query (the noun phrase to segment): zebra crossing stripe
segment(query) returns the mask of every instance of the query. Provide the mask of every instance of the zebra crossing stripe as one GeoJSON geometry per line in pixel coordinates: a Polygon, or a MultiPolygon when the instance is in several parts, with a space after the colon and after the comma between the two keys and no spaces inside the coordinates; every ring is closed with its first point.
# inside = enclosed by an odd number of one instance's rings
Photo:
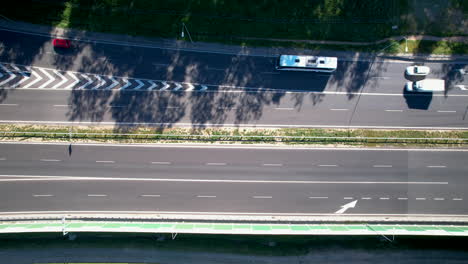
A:
{"type": "Polygon", "coordinates": [[[74,80],[75,81],[63,89],[69,90],[70,89],[80,82],[80,80],[71,72],[67,72],[69,76],[71,76],[74,80]]]}
{"type": "Polygon", "coordinates": [[[95,90],[97,89],[106,83],[106,81],[98,75],[94,75],[98,80],[98,84],[94,87],[91,89],[95,90]]]}
{"type": "Polygon", "coordinates": [[[128,78],[123,78],[124,82],[126,82],[126,84],[122,87],[120,88],[123,90],[132,85],[132,84],[128,78]]]}
{"type": "Polygon", "coordinates": [[[135,88],[133,89],[135,90],[139,90],[143,85],[144,87],[144,83],[139,80],[140,79],[135,79],[136,82],[140,84],[135,88]]]}
{"type": "Polygon", "coordinates": [[[171,85],[167,84],[168,83],[164,81],[160,82],[165,86],[159,90],[163,91],[167,90],[170,86],[171,85]]]}
{"type": "Polygon", "coordinates": [[[152,89],[157,87],[157,84],[155,82],[148,80],[148,81],[151,85],[148,89],[148,90],[152,90],[152,89]]]}
{"type": "Polygon", "coordinates": [[[66,77],[64,76],[58,71],[54,70],[54,73],[59,76],[62,80],[58,83],[52,87],[52,89],[56,89],[60,86],[64,84],[66,82],[67,82],[68,79],[64,78],[66,77]]]}
{"type": "Polygon", "coordinates": [[[49,74],[45,69],[39,68],[39,70],[43,72],[43,73],[50,79],[45,82],[45,83],[38,87],[40,89],[46,88],[46,86],[47,86],[55,80],[52,75],[49,74]]]}
{"type": "Polygon", "coordinates": [[[81,74],[81,76],[87,80],[88,80],[88,82],[80,87],[76,89],[80,90],[83,89],[89,85],[94,81],[86,75],[85,74],[81,74]]]}
{"type": "Polygon", "coordinates": [[[109,90],[113,88],[119,84],[119,82],[115,80],[115,78],[111,76],[111,77],[108,78],[113,82],[113,83],[104,89],[109,90]]]}
{"type": "Polygon", "coordinates": [[[42,78],[37,72],[32,70],[31,72],[33,76],[34,75],[36,78],[36,79],[25,86],[21,88],[25,88],[24,89],[31,87],[32,86],[41,80],[42,80],[42,78]]]}
{"type": "Polygon", "coordinates": [[[1,86],[6,83],[7,83],[16,77],[16,75],[15,75],[9,70],[1,64],[0,63],[0,67],[6,71],[10,76],[9,78],[0,83],[0,87],[1,86]]]}

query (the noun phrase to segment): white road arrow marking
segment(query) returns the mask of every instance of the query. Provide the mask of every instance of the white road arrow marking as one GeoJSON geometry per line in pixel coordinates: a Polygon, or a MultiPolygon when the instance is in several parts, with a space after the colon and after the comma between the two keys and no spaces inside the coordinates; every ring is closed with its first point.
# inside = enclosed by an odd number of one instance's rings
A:
{"type": "Polygon", "coordinates": [[[0,67],[6,71],[10,76],[9,78],[0,83],[0,86],[5,85],[3,84],[7,83],[16,77],[16,75],[1,64],[0,63],[0,67]]]}
{"type": "Polygon", "coordinates": [[[85,88],[93,82],[93,80],[86,75],[85,74],[81,74],[81,76],[87,80],[88,80],[88,82],[80,87],[76,89],[80,90],[85,88]]]}
{"type": "Polygon", "coordinates": [[[36,71],[31,69],[32,76],[33,74],[36,78],[37,79],[28,84],[24,87],[21,88],[28,88],[30,87],[41,80],[42,80],[42,78],[38,73],[37,75],[36,71]]]}
{"type": "Polygon", "coordinates": [[[465,85],[456,85],[456,87],[460,88],[462,90],[468,90],[468,88],[465,87],[465,85]]]}
{"type": "Polygon", "coordinates": [[[133,89],[135,90],[139,90],[143,85],[144,87],[144,83],[138,79],[135,79],[135,80],[139,85],[135,88],[133,89]]]}
{"type": "Polygon", "coordinates": [[[147,81],[152,85],[146,90],[151,90],[157,87],[157,84],[153,81],[149,81],[151,80],[147,81]]]}
{"type": "MultiPolygon", "coordinates": [[[[12,88],[15,88],[24,82],[29,79],[29,76],[24,72],[20,70],[17,66],[13,65],[12,65],[23,77],[20,81],[13,85],[12,88]]],[[[30,71],[29,67],[28,69],[27,67],[28,71],[30,71]]]]}
{"type": "Polygon", "coordinates": [[[114,77],[109,77],[109,78],[113,83],[109,86],[104,89],[109,90],[113,88],[119,84],[120,83],[116,80],[115,79],[114,77]]]}
{"type": "Polygon", "coordinates": [[[49,80],[45,82],[45,83],[38,87],[40,89],[46,88],[47,86],[55,80],[56,79],[45,70],[46,69],[39,68],[39,70],[43,72],[49,79],[49,80]]]}
{"type": "Polygon", "coordinates": [[[176,86],[173,90],[174,91],[179,91],[182,87],[183,86],[179,83],[175,83],[175,87],[176,86]]]}
{"type": "Polygon", "coordinates": [[[119,89],[123,90],[132,85],[132,84],[129,79],[125,78],[123,78],[124,82],[126,82],[126,84],[122,87],[119,89]]]}
{"type": "Polygon", "coordinates": [[[166,82],[162,81],[161,83],[165,86],[159,90],[163,91],[166,90],[171,86],[166,82]]]}
{"type": "Polygon", "coordinates": [[[72,77],[75,81],[63,89],[67,89],[67,90],[72,88],[73,87],[77,84],[79,83],[79,79],[71,72],[67,72],[68,75],[72,77]]]}
{"type": "Polygon", "coordinates": [[[202,92],[207,90],[209,88],[207,86],[203,85],[201,85],[201,89],[198,91],[202,91],[202,92]]]}
{"type": "Polygon", "coordinates": [[[344,213],[347,209],[352,208],[354,208],[355,207],[358,200],[356,200],[354,201],[349,203],[342,206],[340,207],[343,207],[339,210],[334,213],[336,214],[340,214],[344,213]]]}
{"type": "Polygon", "coordinates": [[[106,81],[98,75],[94,75],[98,80],[98,84],[94,87],[91,89],[95,90],[97,89],[106,83],[106,81]]]}
{"type": "Polygon", "coordinates": [[[56,89],[65,83],[68,79],[65,78],[61,73],[56,70],[54,70],[54,73],[59,76],[62,80],[63,81],[61,81],[57,84],[52,87],[52,89],[56,89]]]}
{"type": "Polygon", "coordinates": [[[195,87],[191,84],[190,83],[186,85],[188,85],[190,87],[186,90],[189,91],[193,91],[195,87]]]}

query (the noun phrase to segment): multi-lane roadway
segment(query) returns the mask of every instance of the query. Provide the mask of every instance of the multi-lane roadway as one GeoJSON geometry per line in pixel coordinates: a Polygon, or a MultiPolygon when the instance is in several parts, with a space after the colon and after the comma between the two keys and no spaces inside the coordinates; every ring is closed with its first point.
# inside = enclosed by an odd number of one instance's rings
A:
{"type": "Polygon", "coordinates": [[[67,124],[73,122],[114,123],[129,124],[180,125],[271,126],[330,127],[466,128],[468,123],[468,94],[465,77],[458,69],[466,68],[466,61],[448,61],[441,63],[429,60],[423,64],[431,67],[433,73],[427,78],[441,78],[446,80],[447,92],[440,94],[421,94],[404,92],[403,87],[408,77],[404,75],[404,68],[414,63],[409,61],[377,60],[368,59],[340,60],[338,70],[331,75],[299,72],[279,72],[274,70],[275,56],[250,56],[164,49],[118,43],[75,41],[73,50],[66,52],[55,51],[52,47],[50,37],[2,31],[0,57],[0,83],[3,88],[0,94],[0,121],[6,123],[34,122],[67,124]]]}
{"type": "Polygon", "coordinates": [[[8,213],[15,212],[76,211],[163,212],[186,212],[270,214],[341,214],[410,215],[466,215],[468,194],[466,180],[468,152],[459,150],[312,149],[297,148],[222,146],[83,145],[51,144],[28,144],[2,143],[0,147],[1,182],[0,186],[1,212],[8,213]],[[355,201],[355,207],[339,212],[344,205],[355,201]]]}

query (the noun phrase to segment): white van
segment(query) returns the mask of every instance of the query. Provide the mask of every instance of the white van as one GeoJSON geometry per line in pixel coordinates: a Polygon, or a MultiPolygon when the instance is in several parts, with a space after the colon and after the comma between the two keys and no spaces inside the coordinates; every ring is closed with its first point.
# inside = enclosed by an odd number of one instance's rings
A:
{"type": "Polygon", "coordinates": [[[424,80],[413,82],[407,82],[405,86],[406,91],[413,92],[444,92],[445,90],[445,81],[441,79],[424,79],[424,80]]]}

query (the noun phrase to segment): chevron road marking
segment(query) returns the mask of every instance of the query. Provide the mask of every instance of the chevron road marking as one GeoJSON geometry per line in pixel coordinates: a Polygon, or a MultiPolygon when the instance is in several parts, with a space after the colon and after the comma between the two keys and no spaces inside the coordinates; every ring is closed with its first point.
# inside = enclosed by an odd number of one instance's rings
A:
{"type": "Polygon", "coordinates": [[[187,84],[189,87],[189,88],[185,90],[188,91],[193,91],[195,89],[194,85],[193,85],[189,83],[187,84]]]}
{"type": "Polygon", "coordinates": [[[89,81],[85,84],[77,88],[79,90],[83,89],[85,88],[93,82],[94,81],[85,74],[81,74],[81,76],[87,80],[89,81]]]}
{"type": "Polygon", "coordinates": [[[103,78],[98,75],[94,75],[98,80],[98,84],[91,89],[95,90],[98,89],[100,87],[106,83],[106,82],[103,78]]]}
{"type": "Polygon", "coordinates": [[[69,85],[63,89],[69,90],[70,89],[80,82],[80,81],[72,72],[68,72],[66,73],[74,79],[74,82],[69,85]]]}
{"type": "Polygon", "coordinates": [[[0,83],[0,86],[5,85],[3,84],[7,83],[16,77],[16,75],[14,74],[9,70],[1,64],[0,63],[0,67],[6,71],[10,76],[9,78],[0,83]]]}
{"type": "Polygon", "coordinates": [[[202,92],[207,90],[209,88],[207,86],[203,85],[201,85],[202,88],[198,91],[202,91],[202,92]]]}
{"type": "Polygon", "coordinates": [[[152,89],[157,87],[157,84],[153,81],[149,81],[151,80],[147,81],[152,85],[148,88],[148,90],[152,90],[152,89]]]}
{"type": "Polygon", "coordinates": [[[175,83],[175,87],[176,86],[173,90],[173,91],[177,91],[181,90],[182,86],[180,83],[175,83]]]}
{"type": "Polygon", "coordinates": [[[45,82],[45,83],[38,87],[40,89],[46,88],[47,86],[55,80],[55,78],[53,78],[53,76],[48,73],[45,69],[41,68],[38,69],[43,72],[49,79],[49,80],[45,82]]]}
{"type": "Polygon", "coordinates": [[[132,84],[128,78],[123,78],[124,82],[126,82],[126,84],[122,87],[119,89],[123,90],[132,85],[132,84]]]}
{"type": "Polygon", "coordinates": [[[63,81],[61,81],[52,87],[52,89],[56,89],[62,85],[69,80],[65,78],[59,71],[55,70],[54,69],[54,73],[59,76],[62,80],[63,81]]]}
{"type": "Polygon", "coordinates": [[[42,77],[36,73],[37,72],[33,70],[31,71],[32,75],[33,75],[37,78],[36,79],[25,86],[21,88],[26,89],[32,86],[41,80],[42,80],[42,77]]]}
{"type": "Polygon", "coordinates": [[[139,85],[135,88],[134,89],[134,90],[138,90],[145,85],[144,84],[144,83],[138,79],[135,79],[135,80],[139,85]]]}
{"type": "Polygon", "coordinates": [[[163,81],[161,83],[165,86],[159,90],[163,91],[167,90],[170,86],[167,82],[163,81]]]}
{"type": "MultiPolygon", "coordinates": [[[[11,66],[14,67],[23,77],[22,79],[15,84],[10,87],[15,88],[17,87],[24,82],[28,80],[30,76],[29,76],[18,68],[17,66],[13,65],[11,66]]],[[[26,70],[27,68],[30,72],[29,68],[26,67],[26,70]]]]}
{"type": "Polygon", "coordinates": [[[113,83],[104,89],[109,90],[113,88],[119,84],[119,82],[115,80],[115,78],[111,76],[111,77],[108,78],[113,82],[113,83]]]}

